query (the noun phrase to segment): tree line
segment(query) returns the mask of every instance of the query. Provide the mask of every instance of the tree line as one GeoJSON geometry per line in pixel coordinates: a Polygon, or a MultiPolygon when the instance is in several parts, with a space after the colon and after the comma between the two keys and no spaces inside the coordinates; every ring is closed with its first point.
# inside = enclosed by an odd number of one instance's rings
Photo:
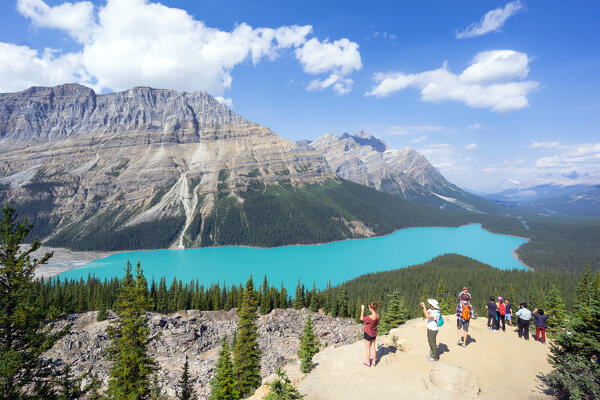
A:
{"type": "MultiPolygon", "coordinates": [[[[526,296],[533,307],[544,306],[556,321],[549,329],[555,333],[549,360],[555,370],[542,378],[558,395],[578,399],[591,399],[600,397],[600,271],[594,275],[588,266],[581,275],[516,271],[501,271],[457,255],[441,257],[418,267],[366,275],[340,285],[319,290],[313,286],[309,291],[299,282],[293,297],[282,289],[269,287],[267,278],[256,292],[251,276],[245,287],[234,287],[224,290],[214,284],[206,290],[196,283],[184,285],[177,281],[167,288],[163,279],[158,285],[148,284],[138,263],[134,276],[132,265],[127,263],[123,279],[100,282],[91,278],[86,281],[33,281],[33,273],[38,266],[47,262],[52,254],[48,253],[38,260],[30,255],[41,246],[37,240],[25,251],[20,247],[31,228],[26,221],[17,225],[12,208],[5,207],[0,225],[0,367],[0,398],[13,399],[45,398],[50,399],[72,399],[86,397],[96,399],[160,399],[161,391],[156,378],[156,362],[147,354],[147,345],[151,340],[146,311],[156,310],[162,300],[163,307],[184,308],[191,304],[208,307],[236,307],[239,318],[238,329],[231,341],[231,353],[228,339],[224,338],[220,356],[212,383],[213,399],[236,399],[249,394],[260,385],[260,353],[256,323],[258,312],[266,313],[275,307],[309,307],[336,316],[352,317],[354,305],[380,298],[382,304],[382,333],[411,318],[412,304],[426,297],[434,297],[451,313],[459,288],[467,284],[477,305],[491,293],[515,298],[514,303],[526,296]],[[104,393],[100,393],[100,384],[92,370],[75,377],[68,366],[58,371],[42,354],[67,332],[50,332],[51,317],[44,307],[53,307],[54,313],[67,312],[67,308],[93,307],[105,312],[109,305],[117,314],[106,331],[111,342],[106,352],[111,365],[108,387],[104,393]]],[[[301,340],[299,354],[302,370],[309,370],[318,345],[308,319],[301,340]]],[[[278,379],[271,383],[271,399],[302,398],[282,372],[278,371],[278,379]]],[[[179,385],[178,398],[194,399],[193,382],[186,359],[179,385]]]]}

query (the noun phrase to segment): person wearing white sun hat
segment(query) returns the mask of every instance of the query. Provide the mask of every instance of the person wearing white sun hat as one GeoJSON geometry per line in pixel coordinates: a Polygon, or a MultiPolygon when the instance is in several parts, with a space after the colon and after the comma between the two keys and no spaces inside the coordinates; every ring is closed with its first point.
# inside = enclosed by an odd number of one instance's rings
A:
{"type": "Polygon", "coordinates": [[[430,354],[427,359],[430,361],[438,361],[439,358],[436,340],[440,322],[441,317],[441,313],[439,310],[439,305],[437,300],[433,299],[428,299],[429,309],[426,309],[425,305],[422,301],[420,304],[424,314],[427,319],[427,336],[430,349],[430,354]]]}

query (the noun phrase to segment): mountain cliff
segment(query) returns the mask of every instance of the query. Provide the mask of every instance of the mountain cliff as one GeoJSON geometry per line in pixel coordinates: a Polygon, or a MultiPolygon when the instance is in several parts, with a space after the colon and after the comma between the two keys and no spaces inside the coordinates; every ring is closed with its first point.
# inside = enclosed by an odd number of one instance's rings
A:
{"type": "Polygon", "coordinates": [[[107,250],[243,244],[261,246],[321,242],[386,233],[403,226],[450,223],[448,215],[431,212],[408,202],[390,201],[386,195],[339,179],[329,167],[320,149],[291,142],[235,113],[205,92],[184,93],[141,87],[117,93],[99,95],[89,88],[74,83],[53,87],[34,87],[18,93],[0,94],[0,201],[13,203],[21,213],[30,217],[38,234],[50,245],[81,249],[107,250]]]}
{"type": "Polygon", "coordinates": [[[489,211],[496,207],[489,202],[468,193],[446,180],[437,169],[432,166],[424,156],[409,147],[398,150],[390,149],[384,141],[364,131],[359,131],[353,135],[345,133],[339,137],[328,133],[308,144],[309,147],[318,151],[325,157],[329,165],[336,174],[345,179],[389,193],[404,199],[442,208],[461,209],[472,211],[489,211]]]}

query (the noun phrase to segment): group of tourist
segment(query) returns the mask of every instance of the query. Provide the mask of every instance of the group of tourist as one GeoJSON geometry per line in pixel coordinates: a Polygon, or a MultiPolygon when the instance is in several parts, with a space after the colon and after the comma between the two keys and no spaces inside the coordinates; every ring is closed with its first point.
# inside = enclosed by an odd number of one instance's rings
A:
{"type": "MultiPolygon", "coordinates": [[[[536,327],[535,340],[545,344],[546,340],[545,333],[547,326],[548,315],[541,309],[536,309],[532,312],[528,308],[527,303],[520,303],[517,310],[514,314],[517,318],[518,334],[519,338],[529,339],[529,328],[532,317],[536,327]]],[[[368,305],[370,315],[365,316],[365,306],[361,304],[361,314],[360,318],[364,323],[364,337],[366,353],[366,361],[362,364],[368,367],[375,366],[376,360],[376,347],[377,327],[379,320],[378,303],[373,302],[368,305]]],[[[438,301],[434,299],[428,299],[429,308],[422,301],[420,305],[427,322],[427,338],[431,354],[426,358],[431,361],[439,361],[439,356],[437,342],[437,336],[439,329],[444,323],[438,301]]],[[[506,324],[512,327],[513,309],[509,300],[498,297],[491,296],[486,305],[488,316],[487,326],[490,331],[497,332],[501,329],[506,331],[506,324]]],[[[466,347],[470,322],[475,316],[474,310],[471,304],[471,296],[466,286],[458,295],[458,301],[456,309],[458,342],[459,346],[466,347]]]]}

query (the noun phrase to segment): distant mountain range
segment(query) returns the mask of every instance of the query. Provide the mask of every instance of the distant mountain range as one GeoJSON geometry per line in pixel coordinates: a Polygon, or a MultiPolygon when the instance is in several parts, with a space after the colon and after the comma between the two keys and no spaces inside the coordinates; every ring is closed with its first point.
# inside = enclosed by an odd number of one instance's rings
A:
{"type": "Polygon", "coordinates": [[[436,168],[432,166],[424,156],[409,147],[398,150],[390,149],[384,141],[364,131],[359,131],[352,135],[345,133],[339,137],[329,133],[311,142],[304,143],[309,147],[316,150],[323,155],[334,172],[340,177],[396,196],[403,199],[436,207],[479,212],[490,212],[501,211],[494,204],[468,192],[447,181],[436,168]]]}
{"type": "Polygon", "coordinates": [[[477,198],[447,182],[422,156],[410,149],[391,150],[380,140],[364,133],[338,138],[328,136],[307,145],[293,143],[235,113],[205,92],[186,93],[140,87],[117,93],[98,95],[91,89],[75,83],[52,87],[34,87],[21,92],[0,94],[0,201],[12,203],[35,224],[35,232],[50,245],[84,249],[125,249],[205,246],[231,244],[270,246],[297,243],[312,243],[383,234],[404,226],[451,225],[467,222],[438,208],[478,208],[468,200],[477,198]],[[397,195],[393,196],[348,181],[353,181],[397,195]],[[414,200],[437,208],[429,208],[403,199],[414,200]],[[343,148],[347,154],[334,157],[335,152],[343,148]],[[353,172],[364,175],[362,179],[354,179],[353,172]],[[340,166],[345,162],[359,165],[340,166]]]}
{"type": "Polygon", "coordinates": [[[587,177],[583,181],[579,176],[571,175],[572,182],[561,180],[566,183],[547,183],[526,187],[507,189],[501,192],[483,196],[486,198],[506,207],[522,209],[544,215],[553,215],[558,214],[563,215],[600,217],[600,183],[593,184],[595,178],[587,177]],[[582,181],[587,183],[579,183],[582,181]]]}

